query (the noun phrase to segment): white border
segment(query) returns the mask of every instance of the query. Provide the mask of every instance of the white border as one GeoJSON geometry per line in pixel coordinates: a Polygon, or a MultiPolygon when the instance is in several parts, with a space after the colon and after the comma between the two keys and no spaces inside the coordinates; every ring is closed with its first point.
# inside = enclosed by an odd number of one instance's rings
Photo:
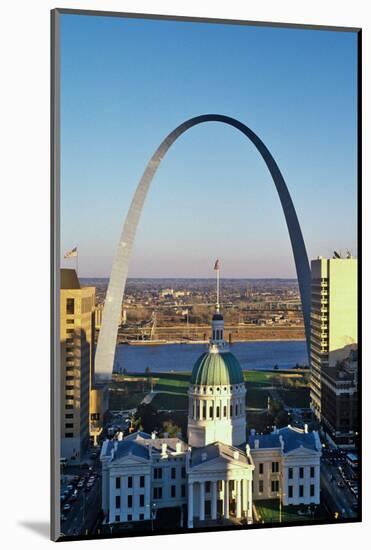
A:
{"type": "MultiPolygon", "coordinates": [[[[49,197],[49,63],[50,9],[55,7],[105,10],[297,23],[363,27],[363,58],[370,50],[368,2],[360,0],[331,2],[314,0],[305,3],[292,0],[240,2],[232,0],[227,2],[184,0],[163,1],[85,0],[64,0],[59,4],[46,0],[19,0],[2,4],[0,42],[1,62],[1,201],[1,313],[0,317],[2,342],[1,351],[2,389],[0,402],[2,408],[1,499],[1,536],[4,547],[39,548],[52,543],[47,539],[49,515],[49,197]]],[[[363,365],[364,409],[363,413],[364,471],[364,523],[350,525],[272,529],[233,533],[229,532],[105,541],[75,542],[74,547],[85,545],[118,547],[129,543],[131,548],[185,548],[191,545],[247,545],[281,547],[299,546],[303,550],[332,543],[338,548],[363,547],[370,527],[370,479],[367,466],[370,456],[370,436],[367,423],[369,409],[367,395],[371,386],[369,364],[368,323],[369,285],[364,284],[364,354],[363,365]]],[[[370,80],[371,65],[369,60],[363,67],[364,181],[363,198],[365,242],[371,231],[367,207],[370,203],[370,167],[369,110],[366,97],[371,97],[370,80]]],[[[370,262],[364,249],[364,282],[370,279],[370,262]]]]}

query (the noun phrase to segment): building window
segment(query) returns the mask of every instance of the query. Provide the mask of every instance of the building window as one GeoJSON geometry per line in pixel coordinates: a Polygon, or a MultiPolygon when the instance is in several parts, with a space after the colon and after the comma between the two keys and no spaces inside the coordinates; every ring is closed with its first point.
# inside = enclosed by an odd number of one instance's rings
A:
{"type": "Polygon", "coordinates": [[[310,497],[314,497],[315,495],[315,486],[316,485],[312,484],[310,486],[310,497]]]}
{"type": "Polygon", "coordinates": [[[174,498],[176,497],[176,487],[177,486],[173,485],[171,487],[171,497],[174,498]]]}
{"type": "Polygon", "coordinates": [[[70,315],[74,314],[74,310],[75,300],[72,298],[67,298],[66,303],[66,312],[69,316],[70,315]]]}
{"type": "Polygon", "coordinates": [[[224,405],[223,408],[223,417],[226,418],[227,416],[227,406],[224,405]]]}
{"type": "Polygon", "coordinates": [[[73,419],[74,416],[73,413],[67,413],[69,414],[65,414],[65,418],[68,419],[73,419]]]}
{"type": "Polygon", "coordinates": [[[132,521],[132,515],[130,514],[128,514],[127,519],[128,521],[132,521]]]}
{"type": "Polygon", "coordinates": [[[279,481],[277,480],[273,480],[271,483],[271,492],[274,493],[278,492],[279,490],[279,481]]]}
{"type": "Polygon", "coordinates": [[[263,493],[264,489],[264,484],[263,480],[259,480],[259,493],[263,493]]]}
{"type": "Polygon", "coordinates": [[[299,485],[299,497],[303,497],[304,495],[304,485],[299,485]]]}
{"type": "Polygon", "coordinates": [[[293,479],[293,468],[289,468],[288,471],[288,477],[289,479],[293,479]]]}
{"type": "Polygon", "coordinates": [[[144,507],[144,494],[140,494],[140,501],[139,503],[140,507],[144,507]]]}
{"type": "Polygon", "coordinates": [[[220,418],[220,408],[218,405],[216,408],[216,418],[220,418]]]}
{"type": "Polygon", "coordinates": [[[315,477],[315,469],[314,467],[310,467],[310,477],[313,478],[315,477]]]}
{"type": "MultiPolygon", "coordinates": [[[[74,376],[72,375],[67,375],[66,377],[66,381],[69,381],[74,380],[74,376]]],[[[73,386],[70,388],[73,389],[73,386]]]]}
{"type": "Polygon", "coordinates": [[[65,433],[65,437],[68,438],[73,438],[73,433],[65,433]]]}
{"type": "Polygon", "coordinates": [[[144,520],[144,515],[142,512],[139,516],[140,521],[141,520],[144,520]]]}
{"type": "Polygon", "coordinates": [[[72,385],[66,385],[65,389],[68,390],[74,390],[74,386],[72,385]]]}
{"type": "Polygon", "coordinates": [[[120,477],[116,477],[116,489],[120,489],[121,487],[121,479],[120,477]]]}
{"type": "Polygon", "coordinates": [[[132,495],[127,495],[127,506],[128,508],[132,508],[132,502],[133,500],[132,495]]]}
{"type": "Polygon", "coordinates": [[[238,416],[238,406],[236,403],[235,408],[235,416],[238,416]]]}
{"type": "Polygon", "coordinates": [[[115,518],[115,522],[120,522],[120,515],[116,515],[115,518]]]}
{"type": "Polygon", "coordinates": [[[74,319],[67,319],[66,322],[68,324],[74,324],[74,319]]]}
{"type": "Polygon", "coordinates": [[[264,463],[259,463],[259,474],[263,474],[264,472],[264,463]]]}
{"type": "Polygon", "coordinates": [[[181,469],[181,476],[184,480],[186,476],[186,469],[187,468],[183,467],[181,469]]]}
{"type": "Polygon", "coordinates": [[[279,471],[279,462],[272,462],[272,473],[278,473],[279,471]]]}
{"type": "Polygon", "coordinates": [[[233,417],[233,405],[230,405],[230,417],[233,417]]]}
{"type": "Polygon", "coordinates": [[[65,407],[65,409],[69,410],[74,408],[73,405],[69,404],[66,404],[65,407]]]}
{"type": "Polygon", "coordinates": [[[294,486],[290,485],[288,487],[288,496],[289,498],[293,498],[293,487],[294,486]]]}
{"type": "Polygon", "coordinates": [[[162,468],[154,468],[154,479],[162,479],[162,468]]]}
{"type": "Polygon", "coordinates": [[[299,469],[299,478],[302,479],[304,478],[304,469],[305,468],[301,467],[299,469]]]}
{"type": "Polygon", "coordinates": [[[181,497],[183,497],[183,499],[186,495],[186,486],[187,485],[183,484],[181,486],[181,497]]]}
{"type": "Polygon", "coordinates": [[[205,484],[205,491],[206,493],[210,493],[211,487],[211,483],[210,481],[206,481],[205,484]]]}
{"type": "Polygon", "coordinates": [[[153,498],[156,499],[161,499],[162,497],[162,488],[160,487],[154,487],[153,492],[153,498]]]}
{"type": "Polygon", "coordinates": [[[145,485],[145,476],[140,476],[140,486],[142,489],[145,485]]]}
{"type": "Polygon", "coordinates": [[[73,423],[66,423],[65,425],[65,429],[73,429],[73,423]]]}
{"type": "Polygon", "coordinates": [[[128,479],[128,488],[132,488],[133,486],[133,480],[132,476],[129,476],[128,479]]]}
{"type": "Polygon", "coordinates": [[[171,479],[176,479],[176,469],[177,468],[173,467],[171,469],[171,479]]]}
{"type": "Polygon", "coordinates": [[[120,496],[116,496],[115,501],[116,509],[119,509],[121,506],[121,500],[120,496]]]}
{"type": "Polygon", "coordinates": [[[211,405],[209,409],[209,416],[212,420],[213,416],[213,406],[211,405]]]}

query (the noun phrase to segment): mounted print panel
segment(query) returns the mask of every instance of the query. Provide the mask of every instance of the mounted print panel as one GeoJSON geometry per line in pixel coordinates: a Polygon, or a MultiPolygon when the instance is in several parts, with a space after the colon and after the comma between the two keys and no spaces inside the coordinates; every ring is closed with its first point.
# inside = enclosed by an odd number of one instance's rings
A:
{"type": "Polygon", "coordinates": [[[359,274],[358,268],[360,157],[360,29],[156,16],[58,9],[52,12],[52,327],[52,540],[71,540],[352,522],[361,521],[361,428],[360,405],[361,373],[359,274]]]}

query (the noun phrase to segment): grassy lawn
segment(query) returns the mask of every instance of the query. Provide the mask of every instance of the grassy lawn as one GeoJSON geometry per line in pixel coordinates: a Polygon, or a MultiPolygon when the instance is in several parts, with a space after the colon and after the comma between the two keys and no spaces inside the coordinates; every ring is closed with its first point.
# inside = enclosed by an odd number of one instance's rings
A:
{"type": "Polygon", "coordinates": [[[297,407],[308,408],[310,405],[310,393],[309,388],[296,388],[291,390],[279,390],[278,392],[281,398],[285,403],[288,407],[297,407]]]}
{"type": "MultiPolygon", "coordinates": [[[[115,376],[111,385],[110,398],[110,409],[125,409],[132,408],[138,405],[151,388],[151,379],[154,392],[168,392],[155,397],[152,403],[156,408],[182,410],[187,408],[187,394],[191,372],[165,372],[163,373],[133,373],[115,376]]],[[[309,394],[305,381],[306,371],[244,371],[244,377],[247,388],[247,409],[266,409],[269,392],[268,388],[275,387],[278,393],[287,406],[294,407],[307,407],[309,402],[309,394]],[[288,381],[295,382],[296,388],[286,389],[288,381]]]]}
{"type": "Polygon", "coordinates": [[[126,393],[117,390],[110,390],[109,395],[109,410],[125,410],[134,408],[138,406],[147,393],[148,392],[130,392],[126,393]]]}
{"type": "Polygon", "coordinates": [[[166,394],[156,394],[151,403],[156,409],[177,410],[188,410],[188,398],[186,395],[166,394]]]}
{"type": "MultiPolygon", "coordinates": [[[[299,522],[309,522],[313,520],[328,519],[326,512],[321,505],[316,508],[314,516],[301,515],[297,514],[299,510],[306,511],[308,507],[307,505],[293,506],[293,505],[282,507],[282,523],[299,522]]],[[[268,523],[280,523],[279,500],[277,499],[268,500],[255,501],[255,507],[261,522],[268,523]]]]}

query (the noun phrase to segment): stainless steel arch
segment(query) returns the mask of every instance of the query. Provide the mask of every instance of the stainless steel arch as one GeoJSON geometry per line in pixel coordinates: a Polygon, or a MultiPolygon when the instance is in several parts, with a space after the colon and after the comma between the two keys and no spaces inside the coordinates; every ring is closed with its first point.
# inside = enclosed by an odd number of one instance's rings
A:
{"type": "Polygon", "coordinates": [[[244,124],[236,119],[224,115],[214,114],[207,114],[192,118],[184,122],[171,132],[163,141],[153,155],[148,164],[139,183],[133,198],[124,224],[114,260],[106,297],[102,321],[95,358],[95,374],[97,379],[109,380],[112,374],[122,300],[127,278],[129,261],[143,205],[153,177],[164,155],[179,136],[192,127],[205,122],[220,122],[231,126],[242,132],[256,147],[266,163],[275,184],[285,216],[294,256],[301,297],[307,346],[309,352],[310,324],[310,269],[306,250],[300,227],[293,203],[283,177],[274,159],[268,149],[256,134],[244,124]]]}

